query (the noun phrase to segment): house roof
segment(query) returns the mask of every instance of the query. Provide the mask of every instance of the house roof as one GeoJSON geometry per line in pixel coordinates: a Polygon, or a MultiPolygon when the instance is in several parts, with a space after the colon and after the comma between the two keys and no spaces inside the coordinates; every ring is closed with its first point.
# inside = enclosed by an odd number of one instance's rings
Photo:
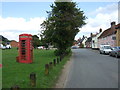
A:
{"type": "Polygon", "coordinates": [[[79,38],[78,40],[78,43],[82,43],[86,37],[85,36],[81,38],[83,39],[79,38]]]}
{"type": "MultiPolygon", "coordinates": [[[[103,38],[114,34],[117,32],[117,29],[113,29],[109,28],[103,32],[98,38],[99,40],[99,38],[103,38]]],[[[116,27],[120,26],[120,24],[116,25],[114,26],[116,27]]]]}
{"type": "Polygon", "coordinates": [[[92,34],[92,37],[96,37],[99,33],[95,33],[97,34],[92,34]]]}
{"type": "Polygon", "coordinates": [[[116,29],[120,28],[120,22],[117,26],[116,24],[116,29]]]}
{"type": "Polygon", "coordinates": [[[92,41],[92,37],[90,37],[85,41],[87,42],[91,42],[92,41]]]}

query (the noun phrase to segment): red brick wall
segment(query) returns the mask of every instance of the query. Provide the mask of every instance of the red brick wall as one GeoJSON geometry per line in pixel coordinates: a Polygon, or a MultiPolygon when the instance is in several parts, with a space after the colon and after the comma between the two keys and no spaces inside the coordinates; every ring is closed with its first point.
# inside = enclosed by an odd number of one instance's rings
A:
{"type": "Polygon", "coordinates": [[[18,42],[14,41],[11,41],[10,43],[11,47],[18,47],[18,42]]]}

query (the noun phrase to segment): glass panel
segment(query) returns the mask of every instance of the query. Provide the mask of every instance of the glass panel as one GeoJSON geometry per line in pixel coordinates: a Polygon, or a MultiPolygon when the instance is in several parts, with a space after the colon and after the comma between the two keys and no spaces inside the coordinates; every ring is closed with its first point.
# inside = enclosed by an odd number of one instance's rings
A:
{"type": "Polygon", "coordinates": [[[25,49],[26,45],[26,40],[21,40],[21,56],[22,60],[26,60],[25,53],[26,55],[26,47],[25,49]]]}

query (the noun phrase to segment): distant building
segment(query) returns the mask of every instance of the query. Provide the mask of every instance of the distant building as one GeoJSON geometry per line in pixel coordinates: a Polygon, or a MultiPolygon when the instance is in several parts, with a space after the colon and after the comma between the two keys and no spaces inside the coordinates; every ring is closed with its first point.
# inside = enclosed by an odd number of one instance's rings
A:
{"type": "Polygon", "coordinates": [[[100,27],[99,33],[97,33],[90,36],[92,36],[92,40],[91,45],[92,43],[92,49],[99,49],[98,42],[98,38],[102,33],[102,29],[100,27]]]}
{"type": "Polygon", "coordinates": [[[87,38],[86,43],[85,41],[86,48],[91,48],[92,42],[92,37],[88,37],[90,38],[87,38]]]}
{"type": "Polygon", "coordinates": [[[14,40],[13,39],[10,43],[11,47],[18,47],[18,42],[14,40]]]}
{"type": "Polygon", "coordinates": [[[116,25],[115,26],[115,22],[111,22],[111,27],[109,28],[104,31],[103,32],[98,38],[98,47],[100,47],[100,45],[105,44],[112,46],[110,47],[115,47],[116,45],[116,37],[117,29],[115,29],[116,25]]]}
{"type": "Polygon", "coordinates": [[[73,45],[78,45],[78,43],[79,42],[75,41],[74,40],[73,45]]]}
{"type": "Polygon", "coordinates": [[[81,47],[86,47],[85,43],[87,39],[87,37],[83,35],[83,37],[78,39],[78,45],[81,47]]]}

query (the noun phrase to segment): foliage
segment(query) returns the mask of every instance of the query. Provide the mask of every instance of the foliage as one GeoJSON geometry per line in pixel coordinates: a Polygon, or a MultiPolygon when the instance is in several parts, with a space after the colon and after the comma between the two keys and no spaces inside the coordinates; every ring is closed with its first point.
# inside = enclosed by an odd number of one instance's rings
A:
{"type": "Polygon", "coordinates": [[[0,43],[3,43],[1,44],[6,45],[6,43],[10,42],[8,39],[1,35],[0,36],[0,41],[3,41],[1,42],[0,43]]]}
{"type": "Polygon", "coordinates": [[[82,42],[80,46],[82,48],[84,48],[84,44],[82,42]]]}
{"type": "Polygon", "coordinates": [[[79,31],[79,27],[80,29],[84,24],[85,26],[85,21],[83,21],[87,18],[84,16],[84,12],[80,10],[80,9],[76,7],[76,3],[74,2],[53,2],[55,3],[51,5],[52,11],[46,12],[50,15],[49,16],[41,25],[43,29],[44,33],[43,31],[44,40],[48,43],[51,43],[55,45],[56,46],[58,50],[55,52],[60,55],[64,53],[65,53],[66,50],[71,47],[74,41],[74,39],[76,35],[79,31]]]}
{"type": "Polygon", "coordinates": [[[37,35],[33,35],[32,37],[33,47],[35,48],[39,46],[40,45],[40,41],[38,36],[37,35]]]}
{"type": "Polygon", "coordinates": [[[78,46],[80,47],[78,48],[84,48],[84,44],[82,43],[81,42],[78,46]]]}

